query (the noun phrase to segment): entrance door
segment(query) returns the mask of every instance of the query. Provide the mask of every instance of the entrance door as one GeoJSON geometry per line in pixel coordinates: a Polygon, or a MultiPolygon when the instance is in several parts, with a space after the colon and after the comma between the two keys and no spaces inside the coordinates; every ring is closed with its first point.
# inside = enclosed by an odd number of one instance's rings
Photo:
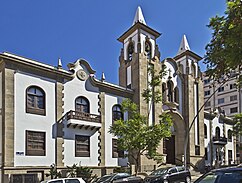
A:
{"type": "Polygon", "coordinates": [[[175,164],[175,135],[172,135],[172,136],[166,139],[165,141],[166,153],[167,153],[166,162],[168,164],[175,164]]]}

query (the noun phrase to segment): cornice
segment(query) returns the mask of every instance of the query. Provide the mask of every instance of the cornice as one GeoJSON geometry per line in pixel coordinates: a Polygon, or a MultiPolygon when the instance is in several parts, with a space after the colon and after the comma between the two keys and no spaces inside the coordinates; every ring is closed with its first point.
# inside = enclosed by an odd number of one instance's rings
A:
{"type": "Polygon", "coordinates": [[[133,90],[126,88],[116,85],[103,81],[100,81],[96,79],[92,76],[89,77],[89,78],[92,84],[100,89],[100,91],[104,91],[103,92],[115,94],[123,97],[131,98],[133,96],[134,92],[133,90]]]}
{"type": "Polygon", "coordinates": [[[174,59],[177,60],[185,56],[190,56],[194,58],[198,61],[199,61],[203,58],[202,57],[195,53],[189,50],[187,50],[183,52],[178,55],[175,56],[174,59]]]}
{"type": "Polygon", "coordinates": [[[9,53],[3,52],[5,53],[0,53],[0,59],[8,65],[8,63],[16,65],[20,64],[23,67],[28,67],[42,71],[52,73],[50,74],[55,74],[59,76],[61,76],[67,79],[71,79],[73,78],[72,73],[63,69],[52,66],[30,59],[19,56],[9,53]]]}
{"type": "Polygon", "coordinates": [[[157,38],[162,34],[158,32],[151,28],[146,25],[143,24],[139,22],[137,22],[118,38],[118,41],[122,42],[131,34],[136,30],[142,29],[143,30],[155,36],[155,38],[157,38]]]}

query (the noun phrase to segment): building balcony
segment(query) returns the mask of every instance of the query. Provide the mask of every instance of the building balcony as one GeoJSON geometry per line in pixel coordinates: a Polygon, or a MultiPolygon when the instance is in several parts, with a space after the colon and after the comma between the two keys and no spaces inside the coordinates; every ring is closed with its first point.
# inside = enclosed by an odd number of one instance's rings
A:
{"type": "Polygon", "coordinates": [[[216,145],[226,145],[227,143],[227,138],[225,137],[213,137],[213,143],[216,145]]]}
{"type": "Polygon", "coordinates": [[[75,111],[70,110],[66,115],[67,123],[67,127],[70,128],[77,128],[81,129],[83,128],[88,129],[90,128],[91,130],[100,128],[101,126],[101,116],[99,115],[87,113],[83,112],[75,111]]]}

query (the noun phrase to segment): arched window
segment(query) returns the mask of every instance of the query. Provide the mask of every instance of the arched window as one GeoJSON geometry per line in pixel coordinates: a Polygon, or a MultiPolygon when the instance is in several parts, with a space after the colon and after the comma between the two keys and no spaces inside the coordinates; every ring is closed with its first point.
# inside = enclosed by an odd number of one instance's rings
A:
{"type": "Polygon", "coordinates": [[[228,141],[231,142],[232,142],[232,131],[230,130],[229,129],[227,133],[228,137],[228,141]]]}
{"type": "Polygon", "coordinates": [[[127,55],[128,59],[127,57],[128,61],[132,61],[132,56],[134,52],[134,46],[132,42],[130,42],[127,49],[127,55]]]}
{"type": "Polygon", "coordinates": [[[175,87],[174,92],[174,98],[175,96],[174,100],[178,105],[179,103],[179,91],[178,87],[175,87]]]}
{"type": "Polygon", "coordinates": [[[45,92],[39,87],[35,86],[31,86],[26,89],[26,112],[29,113],[43,115],[45,115],[45,92]]]}
{"type": "Polygon", "coordinates": [[[121,110],[121,106],[117,104],[118,105],[114,105],[112,109],[112,116],[113,122],[120,119],[123,119],[123,114],[121,110]]]}
{"type": "Polygon", "coordinates": [[[146,41],[145,44],[145,52],[147,59],[151,59],[151,43],[148,41],[146,41]]]}
{"type": "Polygon", "coordinates": [[[192,63],[191,68],[191,72],[193,73],[191,73],[195,78],[196,76],[196,67],[194,63],[192,63]]]}
{"type": "Polygon", "coordinates": [[[216,127],[215,132],[215,136],[216,138],[220,138],[220,128],[218,127],[216,127]]]}
{"type": "Polygon", "coordinates": [[[173,85],[172,81],[168,81],[167,84],[168,91],[168,95],[166,96],[168,96],[168,100],[169,102],[173,102],[173,85]]]}
{"type": "Polygon", "coordinates": [[[179,64],[179,69],[182,74],[184,73],[184,66],[181,64],[179,64]]]}
{"type": "Polygon", "coordinates": [[[204,124],[204,138],[207,138],[207,126],[208,125],[204,124]]]}
{"type": "Polygon", "coordinates": [[[90,108],[88,99],[87,99],[84,97],[78,97],[77,99],[76,97],[75,104],[75,111],[81,112],[88,113],[90,112],[90,108]]]}

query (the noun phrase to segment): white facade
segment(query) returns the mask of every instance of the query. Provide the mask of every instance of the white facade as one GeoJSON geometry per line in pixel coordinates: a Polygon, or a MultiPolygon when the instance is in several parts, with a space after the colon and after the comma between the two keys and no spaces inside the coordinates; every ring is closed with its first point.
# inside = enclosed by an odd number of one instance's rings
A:
{"type": "Polygon", "coordinates": [[[14,107],[15,134],[14,154],[14,166],[48,166],[54,163],[55,153],[55,144],[54,139],[52,133],[53,132],[51,127],[55,124],[56,119],[55,110],[55,81],[51,80],[47,78],[43,78],[33,75],[27,73],[17,72],[14,75],[15,84],[14,82],[14,107]],[[46,114],[45,116],[26,113],[26,89],[31,86],[37,86],[43,89],[46,95],[46,114]],[[40,131],[46,133],[46,156],[27,156],[25,150],[26,152],[26,130],[35,131],[40,131]]]}
{"type": "Polygon", "coordinates": [[[236,161],[235,142],[235,138],[232,134],[233,125],[231,124],[232,119],[224,117],[223,114],[213,113],[209,113],[205,111],[205,115],[204,124],[207,128],[204,128],[206,134],[205,139],[204,145],[206,149],[207,155],[206,157],[205,155],[205,162],[206,166],[215,166],[227,165],[236,164],[235,159],[236,161]]]}

